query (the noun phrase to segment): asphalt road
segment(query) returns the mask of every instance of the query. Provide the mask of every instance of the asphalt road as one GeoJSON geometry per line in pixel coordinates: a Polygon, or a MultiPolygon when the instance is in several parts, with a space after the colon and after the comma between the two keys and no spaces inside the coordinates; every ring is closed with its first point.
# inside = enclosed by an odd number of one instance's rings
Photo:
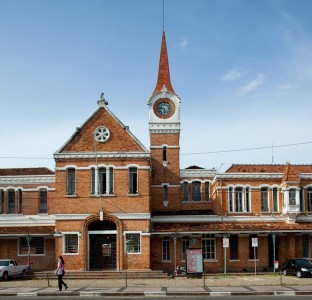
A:
{"type": "MultiPolygon", "coordinates": [[[[162,297],[154,296],[144,296],[140,297],[136,296],[135,297],[129,296],[122,297],[114,296],[109,296],[107,297],[103,296],[101,297],[97,297],[97,299],[122,300],[127,300],[146,299],[146,298],[154,300],[184,299],[187,300],[206,300],[211,297],[203,296],[166,296],[162,297]]],[[[284,300],[304,300],[311,299],[311,295],[309,296],[288,296],[282,295],[284,296],[223,296],[217,296],[212,298],[219,300],[228,300],[231,298],[235,299],[252,300],[277,300],[282,298],[284,300]]],[[[58,296],[57,299],[62,299],[83,300],[90,300],[90,297],[77,296],[58,296]]],[[[5,297],[0,296],[0,300],[10,300],[18,298],[18,300],[29,300],[29,297],[23,297],[19,296],[17,297],[7,296],[3,296],[5,297]]],[[[55,297],[51,296],[46,296],[42,297],[38,296],[32,299],[41,300],[55,300],[55,297]]]]}

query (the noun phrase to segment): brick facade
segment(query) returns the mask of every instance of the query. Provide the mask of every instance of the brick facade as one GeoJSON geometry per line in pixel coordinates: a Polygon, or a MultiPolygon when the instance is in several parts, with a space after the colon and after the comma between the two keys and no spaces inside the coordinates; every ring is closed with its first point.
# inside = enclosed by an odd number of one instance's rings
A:
{"type": "Polygon", "coordinates": [[[171,84],[165,36],[163,32],[158,76],[155,90],[148,100],[149,112],[150,150],[146,149],[108,108],[108,104],[102,94],[96,110],[55,154],[55,172],[45,168],[11,169],[0,169],[0,258],[14,258],[20,263],[31,261],[35,270],[54,270],[57,256],[64,255],[67,270],[161,270],[171,273],[177,265],[187,265],[186,249],[202,249],[204,269],[207,273],[224,272],[224,250],[226,254],[226,265],[229,272],[253,272],[255,260],[259,271],[272,271],[274,258],[282,264],[287,258],[300,257],[311,258],[312,210],[312,165],[232,165],[224,174],[212,169],[205,169],[195,166],[180,170],[180,99],[175,93],[171,84]],[[257,238],[258,244],[255,257],[251,238],[257,238]],[[229,248],[223,249],[224,239],[229,239],[229,248]],[[29,248],[27,238],[31,238],[29,248]]]}

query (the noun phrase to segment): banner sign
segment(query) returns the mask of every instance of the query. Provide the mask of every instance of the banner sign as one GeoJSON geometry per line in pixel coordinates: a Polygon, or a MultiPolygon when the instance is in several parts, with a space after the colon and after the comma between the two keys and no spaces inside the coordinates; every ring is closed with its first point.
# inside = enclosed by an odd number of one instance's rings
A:
{"type": "Polygon", "coordinates": [[[202,249],[186,249],[187,267],[187,273],[203,273],[203,258],[202,249]]]}

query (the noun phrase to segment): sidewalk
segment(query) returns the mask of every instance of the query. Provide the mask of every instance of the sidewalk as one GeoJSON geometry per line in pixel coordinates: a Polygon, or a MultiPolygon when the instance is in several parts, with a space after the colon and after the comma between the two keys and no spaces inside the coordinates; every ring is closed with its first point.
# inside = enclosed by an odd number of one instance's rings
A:
{"type": "Polygon", "coordinates": [[[67,296],[146,296],[158,295],[160,296],[173,295],[177,296],[188,295],[204,295],[208,296],[229,295],[312,295],[312,278],[298,278],[290,276],[268,275],[227,275],[226,277],[222,275],[217,275],[202,279],[188,279],[184,277],[157,279],[145,279],[117,280],[112,279],[98,280],[67,280],[65,275],[65,281],[69,286],[68,290],[59,292],[57,289],[57,280],[49,280],[49,287],[47,280],[17,280],[5,282],[0,282],[0,296],[56,296],[60,295],[67,296]]]}

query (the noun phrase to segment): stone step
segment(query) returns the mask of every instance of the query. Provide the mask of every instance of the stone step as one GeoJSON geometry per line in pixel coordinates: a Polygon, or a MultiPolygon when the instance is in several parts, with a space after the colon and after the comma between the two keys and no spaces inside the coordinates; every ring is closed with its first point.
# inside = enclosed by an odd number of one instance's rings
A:
{"type": "MultiPolygon", "coordinates": [[[[140,270],[136,271],[130,270],[128,271],[83,271],[79,272],[75,271],[66,271],[65,277],[68,279],[106,279],[104,278],[111,279],[124,279],[129,278],[127,279],[152,278],[166,278],[167,274],[163,273],[163,271],[142,271],[140,270]]],[[[42,271],[38,272],[33,272],[26,277],[33,278],[45,278],[56,279],[58,275],[54,272],[48,271],[42,271]]]]}

